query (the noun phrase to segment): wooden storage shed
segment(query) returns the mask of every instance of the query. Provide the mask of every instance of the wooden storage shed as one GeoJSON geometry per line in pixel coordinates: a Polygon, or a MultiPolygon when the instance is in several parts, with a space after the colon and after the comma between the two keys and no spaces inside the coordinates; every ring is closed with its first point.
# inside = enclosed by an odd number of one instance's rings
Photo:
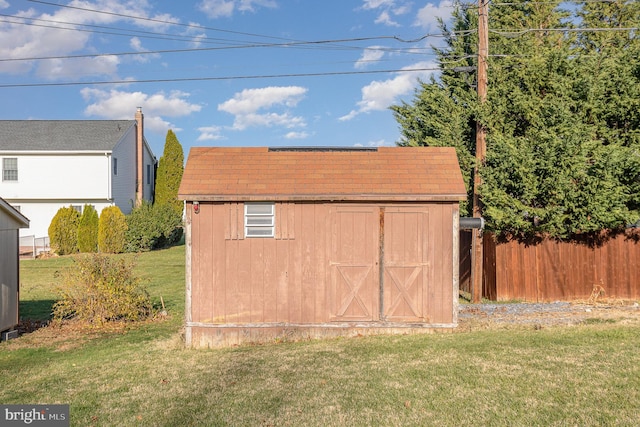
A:
{"type": "Polygon", "coordinates": [[[18,324],[19,284],[19,228],[29,228],[29,220],[23,216],[20,212],[0,197],[0,333],[12,329],[18,324]]]}
{"type": "Polygon", "coordinates": [[[179,198],[186,201],[186,341],[188,346],[202,347],[264,341],[279,338],[299,338],[387,332],[402,333],[457,326],[459,201],[467,197],[454,148],[307,149],[303,148],[191,148],[179,191],[179,198]]]}

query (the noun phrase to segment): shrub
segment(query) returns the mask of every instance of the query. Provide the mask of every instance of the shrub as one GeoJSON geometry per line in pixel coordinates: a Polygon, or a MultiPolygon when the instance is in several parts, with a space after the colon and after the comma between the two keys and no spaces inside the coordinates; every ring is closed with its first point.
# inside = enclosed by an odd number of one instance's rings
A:
{"type": "Polygon", "coordinates": [[[87,253],[93,253],[98,251],[98,234],[99,218],[96,209],[91,205],[85,205],[83,211],[82,215],[79,220],[78,231],[78,248],[80,252],[87,253]]]}
{"type": "Polygon", "coordinates": [[[133,274],[133,264],[123,259],[119,259],[97,254],[74,258],[74,264],[61,272],[62,283],[60,289],[61,299],[54,304],[53,309],[54,319],[59,320],[74,319],[97,325],[113,321],[134,321],[143,320],[152,314],[152,306],[149,295],[143,285],[142,280],[133,274]]]}
{"type": "Polygon", "coordinates": [[[99,220],[98,241],[99,252],[108,253],[120,253],[124,251],[125,243],[125,233],[127,228],[126,219],[124,215],[117,206],[110,206],[102,210],[99,220]]]}
{"type": "Polygon", "coordinates": [[[72,254],[78,252],[78,229],[80,214],[70,206],[60,208],[54,217],[48,229],[51,249],[60,255],[72,254]]]}
{"type": "Polygon", "coordinates": [[[146,201],[142,204],[134,209],[131,214],[127,216],[126,247],[126,252],[134,252],[145,251],[170,246],[178,242],[182,235],[182,219],[180,214],[168,204],[160,205],[152,205],[146,201]]]}

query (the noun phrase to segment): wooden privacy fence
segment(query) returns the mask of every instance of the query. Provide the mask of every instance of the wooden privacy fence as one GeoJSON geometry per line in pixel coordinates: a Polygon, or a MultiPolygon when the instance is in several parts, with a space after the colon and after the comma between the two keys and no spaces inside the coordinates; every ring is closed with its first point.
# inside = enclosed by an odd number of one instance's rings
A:
{"type": "MultiPolygon", "coordinates": [[[[598,244],[594,244],[586,239],[582,241],[560,242],[552,240],[544,240],[535,244],[527,244],[516,241],[497,242],[492,234],[485,233],[484,240],[483,298],[500,301],[517,300],[531,302],[565,301],[590,298],[594,292],[607,298],[626,299],[640,299],[640,232],[633,230],[629,231],[610,238],[598,244]]],[[[471,233],[467,231],[461,231],[460,246],[460,287],[462,291],[471,292],[470,283],[471,261],[470,263],[471,233]]]]}

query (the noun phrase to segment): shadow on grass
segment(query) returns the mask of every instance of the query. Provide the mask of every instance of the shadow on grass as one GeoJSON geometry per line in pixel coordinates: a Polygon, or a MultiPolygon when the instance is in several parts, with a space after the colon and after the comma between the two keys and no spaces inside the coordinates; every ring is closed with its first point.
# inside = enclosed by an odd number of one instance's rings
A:
{"type": "Polygon", "coordinates": [[[36,321],[49,321],[52,316],[52,309],[53,305],[56,301],[52,299],[46,299],[44,300],[28,300],[19,302],[19,315],[21,319],[28,319],[36,321]]]}

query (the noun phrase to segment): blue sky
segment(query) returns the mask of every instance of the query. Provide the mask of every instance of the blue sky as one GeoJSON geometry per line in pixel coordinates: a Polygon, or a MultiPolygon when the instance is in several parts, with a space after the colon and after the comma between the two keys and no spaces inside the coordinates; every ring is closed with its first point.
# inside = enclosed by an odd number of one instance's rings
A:
{"type": "Polygon", "coordinates": [[[137,106],[141,106],[145,115],[145,134],[157,158],[161,157],[167,129],[174,129],[186,153],[193,146],[391,146],[399,139],[399,128],[388,106],[404,100],[411,101],[419,78],[427,79],[436,67],[431,46],[442,44],[436,18],[448,19],[453,9],[451,0],[436,2],[393,0],[213,0],[186,1],[106,0],[62,1],[0,0],[0,119],[132,119],[137,106]]]}

